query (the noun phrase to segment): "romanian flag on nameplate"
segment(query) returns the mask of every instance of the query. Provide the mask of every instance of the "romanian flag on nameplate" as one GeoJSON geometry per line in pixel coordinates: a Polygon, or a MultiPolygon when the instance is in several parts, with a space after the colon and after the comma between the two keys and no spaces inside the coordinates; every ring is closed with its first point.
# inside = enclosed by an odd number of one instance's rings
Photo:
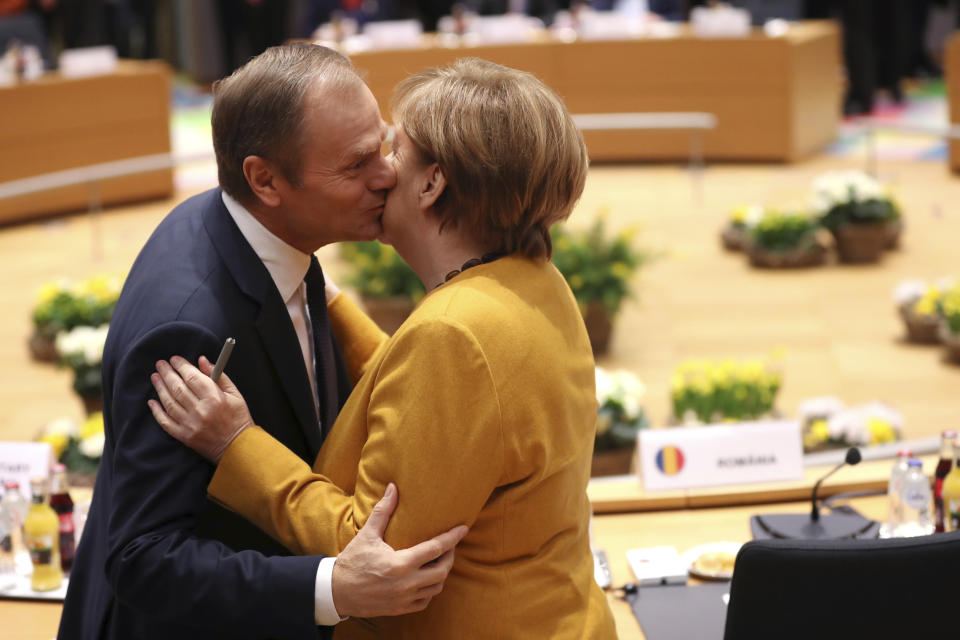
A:
{"type": "Polygon", "coordinates": [[[666,446],[658,451],[656,458],[657,468],[666,475],[673,475],[681,471],[684,464],[684,457],[682,451],[678,448],[674,446],[666,446]]]}

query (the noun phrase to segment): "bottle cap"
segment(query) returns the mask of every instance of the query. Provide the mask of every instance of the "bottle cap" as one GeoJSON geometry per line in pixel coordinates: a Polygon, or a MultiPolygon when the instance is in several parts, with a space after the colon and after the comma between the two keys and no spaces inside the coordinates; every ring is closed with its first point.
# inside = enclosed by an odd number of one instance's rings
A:
{"type": "Polygon", "coordinates": [[[951,438],[956,438],[957,436],[957,431],[951,429],[942,431],[941,435],[942,437],[951,438]]]}
{"type": "Polygon", "coordinates": [[[53,473],[64,472],[67,470],[65,463],[56,462],[51,466],[51,470],[53,473]]]}
{"type": "Polygon", "coordinates": [[[919,461],[921,460],[915,458],[911,458],[908,462],[908,466],[911,468],[918,467],[922,467],[922,461],[919,461]]]}
{"type": "Polygon", "coordinates": [[[18,489],[19,491],[19,482],[16,480],[6,480],[3,484],[5,490],[18,489]]]}
{"type": "Polygon", "coordinates": [[[914,453],[910,450],[901,450],[897,452],[897,457],[905,457],[912,458],[914,453]]]}

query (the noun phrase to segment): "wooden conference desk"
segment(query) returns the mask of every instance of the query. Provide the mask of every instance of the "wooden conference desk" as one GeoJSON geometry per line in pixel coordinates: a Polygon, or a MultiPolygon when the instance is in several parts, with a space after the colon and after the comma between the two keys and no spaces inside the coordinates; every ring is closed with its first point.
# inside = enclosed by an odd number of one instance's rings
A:
{"type": "MultiPolygon", "coordinates": [[[[748,522],[750,516],[757,513],[805,513],[809,509],[807,501],[774,504],[597,516],[592,520],[595,543],[606,550],[615,586],[620,586],[633,580],[626,561],[626,551],[631,548],[672,545],[682,552],[697,545],[719,541],[748,541],[750,537],[748,522]]],[[[0,600],[0,635],[9,640],[51,640],[56,634],[61,608],[59,603],[31,602],[0,600]]],[[[615,616],[620,640],[642,640],[644,636],[628,605],[611,594],[608,597],[615,616]]],[[[879,519],[885,516],[886,497],[873,497],[855,500],[852,504],[868,517],[879,519]]]]}
{"type": "MultiPolygon", "coordinates": [[[[35,81],[0,88],[0,150],[0,183],[83,166],[148,155],[170,153],[170,71],[164,63],[153,61],[120,61],[114,73],[80,78],[65,78],[56,73],[49,73],[35,81]]],[[[91,196],[88,185],[82,184],[0,200],[0,224],[54,213],[88,208],[91,196]]],[[[102,181],[95,196],[101,205],[172,196],[173,191],[173,169],[164,169],[102,181]]]]}
{"type": "MultiPolygon", "coordinates": [[[[835,138],[841,111],[841,66],[838,28],[832,21],[796,22],[787,35],[771,39],[758,30],[743,38],[700,38],[683,27],[675,37],[562,43],[545,35],[541,41],[523,44],[444,48],[428,35],[421,48],[354,53],[351,57],[356,67],[361,70],[387,118],[393,86],[409,74],[467,56],[475,56],[534,73],[563,97],[571,113],[656,112],[698,111],[717,115],[717,128],[703,135],[704,157],[713,160],[794,161],[821,149],[835,138]]],[[[691,141],[688,131],[591,131],[584,134],[593,161],[624,161],[684,160],[689,157],[691,141]]]]}

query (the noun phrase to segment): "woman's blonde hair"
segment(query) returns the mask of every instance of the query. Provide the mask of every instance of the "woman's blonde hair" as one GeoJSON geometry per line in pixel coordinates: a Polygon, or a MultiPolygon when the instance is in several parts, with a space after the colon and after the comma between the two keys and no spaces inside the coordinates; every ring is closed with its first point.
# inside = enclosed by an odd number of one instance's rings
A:
{"type": "Polygon", "coordinates": [[[489,251],[523,254],[532,258],[549,258],[553,252],[548,228],[553,224],[568,217],[583,190],[588,164],[584,140],[560,98],[533,75],[475,58],[462,58],[448,66],[432,69],[408,77],[397,86],[392,103],[393,117],[428,162],[437,162],[448,183],[434,207],[441,218],[441,228],[449,226],[476,238],[489,251]]]}

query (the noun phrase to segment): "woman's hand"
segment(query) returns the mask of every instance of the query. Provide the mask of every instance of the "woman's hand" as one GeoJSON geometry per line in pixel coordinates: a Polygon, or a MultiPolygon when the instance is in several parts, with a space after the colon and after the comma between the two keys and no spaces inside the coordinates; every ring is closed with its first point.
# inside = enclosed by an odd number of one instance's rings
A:
{"type": "Polygon", "coordinates": [[[205,357],[201,355],[198,369],[179,356],[174,356],[169,363],[163,360],[156,362],[157,372],[151,375],[151,381],[158,394],[160,401],[148,400],[148,405],[156,420],[167,433],[214,463],[218,463],[230,443],[244,430],[253,425],[253,421],[243,397],[226,374],[222,374],[218,382],[213,382],[209,376],[215,366],[205,357]]]}

